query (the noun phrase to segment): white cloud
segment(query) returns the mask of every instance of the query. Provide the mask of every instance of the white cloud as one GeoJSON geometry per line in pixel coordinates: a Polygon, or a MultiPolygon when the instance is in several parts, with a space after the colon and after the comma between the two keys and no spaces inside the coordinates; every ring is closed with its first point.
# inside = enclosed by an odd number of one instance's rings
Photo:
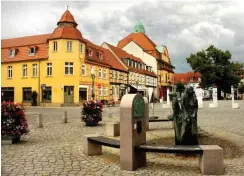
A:
{"type": "Polygon", "coordinates": [[[222,49],[228,49],[232,54],[234,60],[244,61],[244,36],[243,32],[244,24],[244,19],[243,1],[205,2],[182,2],[162,1],[144,2],[127,0],[125,1],[103,1],[49,2],[2,2],[2,38],[18,37],[43,33],[51,33],[56,27],[58,22],[68,5],[70,10],[78,24],[78,28],[81,32],[83,36],[100,45],[104,41],[117,45],[118,41],[132,32],[133,27],[137,20],[141,20],[144,25],[147,34],[157,45],[166,45],[169,51],[170,56],[177,72],[186,71],[190,69],[189,65],[186,62],[185,58],[201,49],[206,48],[212,44],[222,49]]]}

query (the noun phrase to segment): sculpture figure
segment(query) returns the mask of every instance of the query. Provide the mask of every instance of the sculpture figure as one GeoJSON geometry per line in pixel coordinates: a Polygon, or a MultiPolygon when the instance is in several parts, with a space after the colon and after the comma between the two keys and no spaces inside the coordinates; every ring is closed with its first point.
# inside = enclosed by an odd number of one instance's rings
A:
{"type": "Polygon", "coordinates": [[[193,87],[187,87],[181,97],[182,98],[177,98],[177,96],[172,96],[172,101],[173,117],[175,129],[175,144],[178,145],[196,145],[198,144],[197,137],[197,116],[198,104],[197,100],[193,87]]]}

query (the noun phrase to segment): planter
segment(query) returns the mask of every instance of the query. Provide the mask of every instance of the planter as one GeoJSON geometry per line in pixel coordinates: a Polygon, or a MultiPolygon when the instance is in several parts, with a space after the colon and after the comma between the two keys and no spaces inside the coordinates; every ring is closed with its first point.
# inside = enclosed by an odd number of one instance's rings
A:
{"type": "Polygon", "coordinates": [[[94,122],[86,121],[85,124],[86,122],[86,126],[97,126],[98,124],[98,122],[94,122]]]}
{"type": "Polygon", "coordinates": [[[20,137],[22,136],[18,135],[14,135],[16,136],[1,136],[2,140],[2,143],[7,144],[13,144],[21,142],[20,141],[20,137]]]}

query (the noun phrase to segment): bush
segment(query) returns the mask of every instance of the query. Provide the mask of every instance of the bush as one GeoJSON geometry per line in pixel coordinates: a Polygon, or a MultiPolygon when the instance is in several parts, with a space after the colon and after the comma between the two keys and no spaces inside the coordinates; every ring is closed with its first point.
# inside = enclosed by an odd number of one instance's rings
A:
{"type": "Polygon", "coordinates": [[[82,116],[82,122],[83,120],[86,124],[87,125],[97,125],[100,120],[101,122],[102,118],[102,114],[103,104],[99,102],[90,101],[83,103],[82,116]]]}
{"type": "Polygon", "coordinates": [[[19,104],[15,104],[10,102],[2,102],[1,107],[1,135],[6,136],[19,136],[29,133],[27,120],[26,120],[23,106],[19,104]]]}

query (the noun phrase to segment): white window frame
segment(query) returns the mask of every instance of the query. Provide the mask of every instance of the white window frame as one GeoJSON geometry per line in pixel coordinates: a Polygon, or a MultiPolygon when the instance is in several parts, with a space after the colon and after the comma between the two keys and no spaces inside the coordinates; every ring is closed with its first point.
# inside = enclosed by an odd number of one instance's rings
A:
{"type": "Polygon", "coordinates": [[[92,56],[93,52],[92,49],[88,48],[88,56],[92,56]]]}
{"type": "Polygon", "coordinates": [[[70,52],[72,51],[72,41],[67,41],[67,51],[70,52]]]}
{"type": "Polygon", "coordinates": [[[86,76],[86,65],[84,64],[82,64],[81,68],[81,72],[82,76],[86,76]],[[84,71],[84,72],[83,73],[83,71],[84,71]]]}
{"type": "Polygon", "coordinates": [[[12,69],[13,71],[12,67],[13,66],[8,66],[8,78],[12,78],[12,69]]]}
{"type": "Polygon", "coordinates": [[[107,96],[107,88],[105,87],[103,87],[103,96],[107,96]]]}
{"type": "Polygon", "coordinates": [[[48,76],[52,76],[52,63],[47,63],[46,66],[47,66],[47,70],[46,75],[48,76]]]}
{"type": "Polygon", "coordinates": [[[53,43],[53,51],[56,52],[58,51],[58,43],[59,42],[55,41],[53,43]]]}
{"type": "Polygon", "coordinates": [[[98,52],[98,56],[100,60],[101,59],[102,61],[103,57],[103,53],[102,52],[98,52]]]}
{"type": "Polygon", "coordinates": [[[36,53],[35,49],[36,51],[35,47],[30,47],[29,50],[29,55],[31,56],[35,55],[35,51],[36,53]],[[33,49],[33,52],[30,51],[33,49]]]}
{"type": "Polygon", "coordinates": [[[22,66],[23,72],[23,77],[27,77],[28,76],[27,71],[28,73],[28,69],[27,64],[23,64],[22,66]]]}
{"type": "Polygon", "coordinates": [[[102,92],[103,88],[102,86],[99,90],[98,88],[99,96],[102,96],[102,92]]]}
{"type": "Polygon", "coordinates": [[[103,79],[107,79],[107,70],[105,68],[103,71],[103,79]]]}
{"type": "Polygon", "coordinates": [[[80,47],[79,50],[80,48],[80,53],[84,52],[83,51],[83,45],[84,44],[80,43],[80,47]]]}
{"type": "Polygon", "coordinates": [[[68,68],[68,73],[65,73],[65,69],[64,71],[65,75],[74,75],[74,63],[72,62],[65,62],[65,68],[68,68]],[[71,67],[72,69],[72,74],[71,71],[71,67]]]}
{"type": "Polygon", "coordinates": [[[14,57],[15,55],[15,49],[10,49],[9,52],[9,57],[14,57]]]}
{"type": "Polygon", "coordinates": [[[37,77],[37,64],[32,64],[32,71],[33,71],[32,75],[33,77],[37,77]]]}
{"type": "Polygon", "coordinates": [[[102,69],[100,67],[98,70],[98,77],[101,78],[102,78],[102,69]]]}

